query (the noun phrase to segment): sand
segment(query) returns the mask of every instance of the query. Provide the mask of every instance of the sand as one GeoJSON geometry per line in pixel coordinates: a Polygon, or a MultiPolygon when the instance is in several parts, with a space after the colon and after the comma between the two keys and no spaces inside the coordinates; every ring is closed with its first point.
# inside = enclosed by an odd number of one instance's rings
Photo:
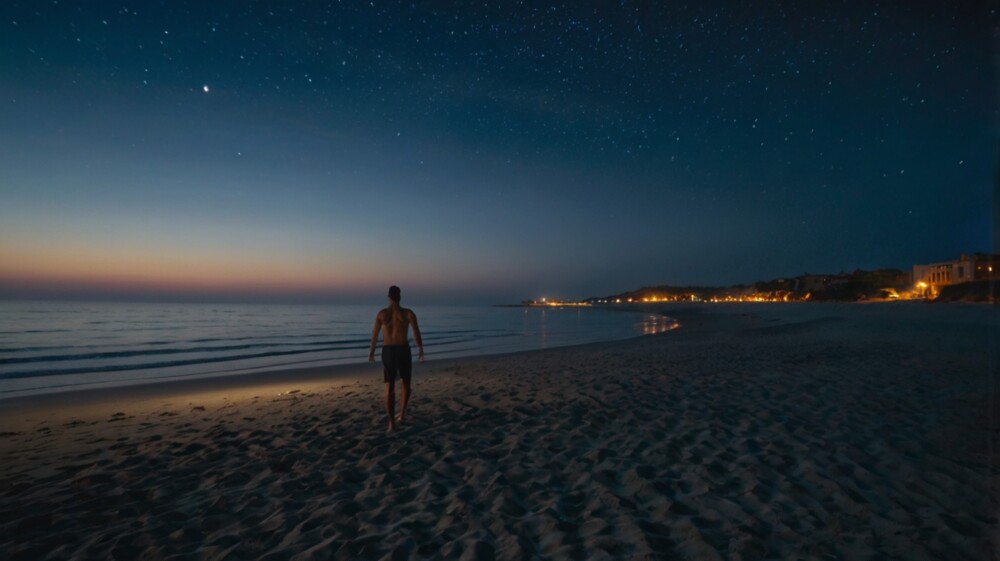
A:
{"type": "Polygon", "coordinates": [[[281,375],[231,380],[220,386],[162,385],[152,391],[88,392],[70,397],[0,403],[0,559],[922,559],[979,560],[997,556],[997,417],[995,372],[997,338],[995,307],[901,303],[880,305],[802,304],[671,308],[682,328],[629,341],[464,360],[428,362],[417,367],[409,420],[395,433],[386,435],[378,366],[341,369],[327,377],[281,375]]]}

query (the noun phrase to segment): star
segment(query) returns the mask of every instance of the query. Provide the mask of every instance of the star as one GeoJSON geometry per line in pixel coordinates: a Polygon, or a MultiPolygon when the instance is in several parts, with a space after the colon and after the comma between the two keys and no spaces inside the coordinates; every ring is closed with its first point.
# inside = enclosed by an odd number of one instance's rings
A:
{"type": "Polygon", "coordinates": [[[205,93],[208,93],[210,90],[209,86],[204,84],[202,88],[205,93]]]}

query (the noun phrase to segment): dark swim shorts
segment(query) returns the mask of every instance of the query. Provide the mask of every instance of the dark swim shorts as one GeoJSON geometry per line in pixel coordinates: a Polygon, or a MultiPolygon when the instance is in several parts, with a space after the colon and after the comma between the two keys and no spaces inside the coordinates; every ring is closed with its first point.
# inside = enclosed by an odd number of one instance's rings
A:
{"type": "Polygon", "coordinates": [[[411,378],[412,364],[411,348],[407,345],[390,345],[382,347],[382,360],[384,367],[384,383],[394,382],[398,371],[399,376],[404,382],[409,383],[411,378]]]}

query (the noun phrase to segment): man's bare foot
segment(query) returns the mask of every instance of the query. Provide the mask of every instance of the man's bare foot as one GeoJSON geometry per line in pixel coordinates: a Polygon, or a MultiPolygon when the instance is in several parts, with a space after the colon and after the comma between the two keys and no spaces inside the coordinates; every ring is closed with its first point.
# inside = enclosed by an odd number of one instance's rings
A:
{"type": "Polygon", "coordinates": [[[402,424],[404,420],[404,417],[402,413],[396,415],[396,424],[402,424]]]}
{"type": "Polygon", "coordinates": [[[396,427],[395,423],[391,422],[389,424],[386,432],[389,433],[394,432],[396,428],[396,427]]]}

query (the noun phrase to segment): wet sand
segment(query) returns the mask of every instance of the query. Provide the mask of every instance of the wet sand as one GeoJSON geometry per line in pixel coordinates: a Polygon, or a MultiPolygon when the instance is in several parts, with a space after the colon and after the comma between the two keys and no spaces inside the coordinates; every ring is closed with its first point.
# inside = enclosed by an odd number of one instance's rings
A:
{"type": "Polygon", "coordinates": [[[380,367],[366,365],[0,401],[0,557],[7,559],[904,559],[978,560],[997,556],[998,436],[995,307],[906,304],[878,305],[739,305],[664,309],[683,323],[678,330],[628,341],[488,357],[429,362],[417,366],[408,421],[395,433],[386,435],[380,367]]]}

